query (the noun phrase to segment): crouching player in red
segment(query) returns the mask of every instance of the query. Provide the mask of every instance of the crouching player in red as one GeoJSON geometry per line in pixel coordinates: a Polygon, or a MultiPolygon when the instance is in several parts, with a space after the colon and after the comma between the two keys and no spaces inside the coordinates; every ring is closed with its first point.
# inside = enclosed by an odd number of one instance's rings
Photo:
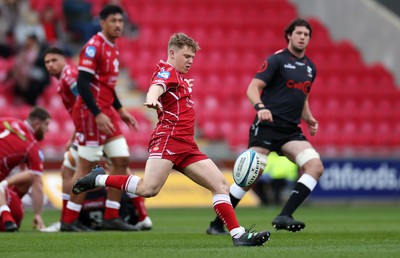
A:
{"type": "Polygon", "coordinates": [[[78,180],[73,187],[73,193],[77,194],[101,186],[106,186],[119,189],[145,197],[152,197],[157,195],[167,179],[172,169],[176,169],[201,186],[211,191],[214,210],[229,230],[235,246],[257,246],[262,245],[270,238],[270,232],[266,231],[256,232],[250,232],[239,225],[229,197],[229,186],[223,175],[213,161],[200,151],[194,140],[195,111],[192,96],[192,80],[183,77],[189,70],[193,62],[196,52],[199,48],[198,44],[191,38],[182,33],[178,33],[171,36],[168,46],[168,58],[166,62],[160,61],[152,78],[150,87],[144,105],[149,108],[153,108],[157,110],[159,121],[154,131],[149,144],[149,157],[147,161],[143,178],[133,175],[105,175],[103,167],[95,167],[88,175],[78,180]]]}
{"type": "Polygon", "coordinates": [[[28,191],[32,186],[32,195],[34,214],[33,226],[39,229],[44,228],[44,224],[41,215],[43,204],[42,174],[43,170],[43,155],[37,142],[43,140],[45,134],[48,130],[48,126],[50,121],[50,115],[47,110],[39,107],[34,107],[25,121],[9,117],[0,118],[0,228],[10,232],[17,231],[23,216],[23,208],[20,200],[28,191]],[[27,169],[22,172],[10,176],[11,170],[20,165],[25,165],[27,169]]]}

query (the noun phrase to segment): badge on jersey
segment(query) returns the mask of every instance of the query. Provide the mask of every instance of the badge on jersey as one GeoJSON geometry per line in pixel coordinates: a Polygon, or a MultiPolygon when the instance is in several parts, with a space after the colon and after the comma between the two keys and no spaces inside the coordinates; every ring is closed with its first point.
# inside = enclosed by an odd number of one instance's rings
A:
{"type": "Polygon", "coordinates": [[[39,149],[38,154],[39,156],[41,161],[43,162],[44,160],[44,155],[42,151],[40,150],[39,149]]]}
{"type": "Polygon", "coordinates": [[[88,46],[85,51],[85,56],[90,58],[94,58],[96,53],[96,48],[93,46],[88,46]]]}
{"type": "Polygon", "coordinates": [[[157,76],[158,78],[167,79],[170,77],[170,72],[166,71],[162,71],[158,72],[157,76]]]}

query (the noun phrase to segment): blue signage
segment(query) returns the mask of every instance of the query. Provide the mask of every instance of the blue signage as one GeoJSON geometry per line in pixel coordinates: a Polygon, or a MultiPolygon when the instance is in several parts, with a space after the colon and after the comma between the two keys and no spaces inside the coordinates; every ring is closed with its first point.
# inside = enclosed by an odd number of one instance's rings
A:
{"type": "Polygon", "coordinates": [[[325,170],[310,198],[377,198],[400,198],[400,160],[382,159],[371,160],[357,159],[339,159],[335,160],[323,160],[325,170]]]}

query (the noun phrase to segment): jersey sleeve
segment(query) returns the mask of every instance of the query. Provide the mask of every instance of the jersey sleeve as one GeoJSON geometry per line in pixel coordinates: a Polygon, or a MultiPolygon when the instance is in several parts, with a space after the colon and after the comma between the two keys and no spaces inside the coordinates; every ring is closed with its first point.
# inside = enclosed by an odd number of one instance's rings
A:
{"type": "Polygon", "coordinates": [[[178,80],[175,72],[169,69],[167,70],[161,70],[155,73],[151,82],[151,85],[156,84],[158,84],[162,86],[164,90],[165,93],[168,89],[177,87],[178,85],[178,80]]]}
{"type": "Polygon", "coordinates": [[[81,51],[80,53],[78,69],[80,71],[84,71],[93,74],[95,74],[96,69],[97,69],[101,53],[100,48],[101,47],[95,44],[94,38],[87,43],[81,51]]]}
{"type": "Polygon", "coordinates": [[[67,70],[63,82],[65,85],[74,96],[77,97],[79,93],[78,92],[77,85],[77,81],[78,73],[76,69],[71,69],[71,68],[67,70]]]}
{"type": "Polygon", "coordinates": [[[42,152],[37,145],[34,145],[28,152],[28,160],[27,165],[28,169],[32,170],[34,174],[36,174],[41,175],[43,171],[43,166],[44,156],[42,152]]]}
{"type": "Polygon", "coordinates": [[[259,79],[263,81],[268,85],[272,79],[279,69],[279,63],[277,58],[276,55],[271,55],[266,59],[257,72],[255,76],[255,78],[259,79]]]}

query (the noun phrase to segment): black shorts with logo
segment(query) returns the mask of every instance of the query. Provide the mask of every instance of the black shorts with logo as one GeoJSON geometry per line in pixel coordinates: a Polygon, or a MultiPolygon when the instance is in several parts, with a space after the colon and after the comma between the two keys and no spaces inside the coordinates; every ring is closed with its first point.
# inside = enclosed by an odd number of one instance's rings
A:
{"type": "Polygon", "coordinates": [[[271,151],[275,151],[280,155],[282,155],[281,151],[281,147],[286,143],[292,141],[307,141],[306,137],[304,136],[300,127],[296,125],[289,125],[285,123],[274,117],[274,123],[262,122],[254,121],[249,131],[249,143],[248,147],[259,147],[267,149],[271,151]]]}

